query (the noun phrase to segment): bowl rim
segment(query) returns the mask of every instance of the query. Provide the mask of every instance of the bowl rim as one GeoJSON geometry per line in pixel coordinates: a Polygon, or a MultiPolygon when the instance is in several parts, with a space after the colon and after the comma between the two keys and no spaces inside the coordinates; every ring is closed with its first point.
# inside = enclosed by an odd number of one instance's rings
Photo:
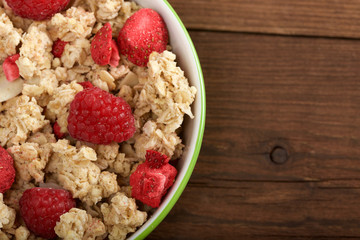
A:
{"type": "Polygon", "coordinates": [[[133,239],[140,240],[146,238],[163,220],[168,214],[175,204],[181,195],[185,188],[190,178],[196,164],[200,151],[202,143],[205,128],[206,106],[205,86],[204,81],[203,75],[200,63],[196,50],[188,32],[186,28],[180,18],[167,0],[163,0],[167,7],[174,16],[180,25],[190,46],[192,54],[194,58],[198,75],[199,82],[200,88],[200,92],[199,96],[201,97],[200,120],[198,132],[194,150],[192,157],[187,170],[184,176],[175,192],[170,200],[163,210],[152,223],[137,236],[133,239]]]}

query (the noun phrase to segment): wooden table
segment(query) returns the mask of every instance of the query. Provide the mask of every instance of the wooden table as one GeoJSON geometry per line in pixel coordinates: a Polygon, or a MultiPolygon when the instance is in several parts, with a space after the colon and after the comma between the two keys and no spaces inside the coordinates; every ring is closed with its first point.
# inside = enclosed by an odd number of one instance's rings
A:
{"type": "Polygon", "coordinates": [[[203,69],[207,96],[207,115],[205,135],[199,159],[187,188],[171,212],[148,239],[354,239],[360,239],[360,0],[169,0],[189,30],[198,52],[203,69]]]}

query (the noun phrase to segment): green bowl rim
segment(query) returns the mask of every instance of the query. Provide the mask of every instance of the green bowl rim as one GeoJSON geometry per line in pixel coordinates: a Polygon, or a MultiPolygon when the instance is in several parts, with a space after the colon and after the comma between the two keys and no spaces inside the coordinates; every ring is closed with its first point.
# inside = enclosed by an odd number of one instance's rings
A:
{"type": "Polygon", "coordinates": [[[199,128],[194,152],[191,161],[187,170],[178,188],[171,199],[167,205],[157,218],[138,236],[134,239],[139,240],[143,239],[147,236],[158,226],[167,215],[173,207],[179,198],[186,186],[194,169],[201,147],[205,126],[206,105],[205,88],[203,76],[199,59],[193,43],[186,28],[175,11],[172,7],[167,0],[163,0],[163,1],[176,18],[184,32],[187,39],[190,45],[196,64],[198,75],[200,81],[201,103],[201,109],[200,124],[199,128]]]}

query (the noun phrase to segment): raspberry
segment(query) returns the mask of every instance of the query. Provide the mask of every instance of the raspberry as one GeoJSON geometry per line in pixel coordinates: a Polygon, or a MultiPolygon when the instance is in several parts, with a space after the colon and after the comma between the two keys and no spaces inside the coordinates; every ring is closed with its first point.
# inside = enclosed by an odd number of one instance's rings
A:
{"type": "Polygon", "coordinates": [[[68,130],[71,136],[79,140],[99,144],[109,144],[113,141],[120,143],[127,140],[132,137],[135,132],[135,121],[128,103],[124,100],[96,87],[87,88],[77,94],[70,105],[70,110],[68,118],[68,130]]]}
{"type": "Polygon", "coordinates": [[[28,229],[32,231],[36,235],[44,238],[49,239],[56,237],[54,229],[56,222],[60,220],[60,216],[68,211],[72,208],[76,206],[75,200],[72,197],[70,192],[61,189],[41,188],[35,187],[37,188],[32,188],[25,191],[20,199],[19,203],[20,207],[20,213],[28,229]]]}
{"type": "Polygon", "coordinates": [[[154,51],[161,53],[165,50],[169,38],[167,29],[164,21],[160,15],[155,11],[151,9],[147,8],[143,8],[138,11],[128,18],[120,32],[117,40],[120,50],[121,54],[125,55],[131,62],[139,66],[146,66],[149,60],[149,55],[154,51]]]}
{"type": "Polygon", "coordinates": [[[166,194],[167,190],[173,185],[175,178],[177,174],[177,170],[171,165],[167,162],[169,158],[167,156],[152,150],[150,152],[148,149],[146,156],[146,160],[143,164],[138,165],[134,173],[131,174],[130,179],[130,184],[132,187],[132,197],[154,208],[159,207],[161,202],[162,197],[166,194]]]}
{"type": "Polygon", "coordinates": [[[61,58],[62,55],[64,51],[65,47],[68,43],[68,42],[63,41],[59,39],[57,40],[53,43],[52,50],[52,55],[53,53],[54,57],[61,58]]]}
{"type": "Polygon", "coordinates": [[[0,145],[0,193],[3,193],[10,189],[14,181],[15,177],[15,170],[13,164],[13,159],[9,153],[3,148],[0,145]]]}
{"type": "Polygon", "coordinates": [[[51,18],[55,14],[59,12],[65,8],[71,0],[5,0],[10,8],[18,15],[24,18],[27,18],[35,20],[43,20],[51,18]]]}

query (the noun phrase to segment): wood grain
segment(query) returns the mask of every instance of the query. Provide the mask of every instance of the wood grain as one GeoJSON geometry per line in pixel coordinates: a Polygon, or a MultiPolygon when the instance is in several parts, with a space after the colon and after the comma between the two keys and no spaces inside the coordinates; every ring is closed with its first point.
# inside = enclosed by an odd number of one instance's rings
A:
{"type": "Polygon", "coordinates": [[[273,34],[296,35],[319,36],[337,37],[356,38],[360,38],[360,2],[357,0],[267,0],[192,0],[190,1],[168,0],[180,16],[188,28],[193,29],[229,31],[240,32],[265,33],[273,34]]]}
{"type": "Polygon", "coordinates": [[[204,73],[207,96],[207,117],[205,134],[201,154],[189,184],[179,201],[164,222],[150,235],[149,239],[341,239],[360,238],[360,117],[360,43],[355,40],[276,36],[237,33],[190,31],[199,54],[204,73]],[[276,164],[270,160],[270,153],[276,147],[281,147],[287,152],[288,158],[284,164],[276,164]]]}

